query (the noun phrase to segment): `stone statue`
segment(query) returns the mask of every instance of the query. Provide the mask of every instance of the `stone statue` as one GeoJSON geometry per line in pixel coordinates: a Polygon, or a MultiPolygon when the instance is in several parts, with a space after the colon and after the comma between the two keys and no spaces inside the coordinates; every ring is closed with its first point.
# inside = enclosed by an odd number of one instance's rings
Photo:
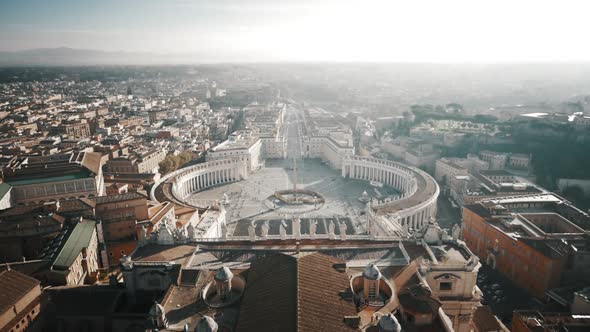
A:
{"type": "Polygon", "coordinates": [[[286,239],[287,231],[287,225],[285,221],[286,220],[281,220],[279,231],[281,240],[285,240],[286,239]]]}
{"type": "Polygon", "coordinates": [[[268,221],[264,221],[261,227],[261,237],[264,239],[266,239],[269,231],[269,226],[268,221]]]}
{"type": "Polygon", "coordinates": [[[248,231],[249,239],[250,241],[254,241],[256,240],[255,227],[253,220],[248,227],[248,231]]]}
{"type": "Polygon", "coordinates": [[[454,241],[457,241],[459,239],[461,231],[461,227],[457,224],[453,224],[455,225],[452,228],[452,237],[454,241]]]}
{"type": "Polygon", "coordinates": [[[142,246],[147,243],[148,239],[147,229],[146,227],[142,227],[141,232],[140,246],[142,246]]]}
{"type": "Polygon", "coordinates": [[[310,237],[311,239],[315,239],[316,236],[317,222],[316,220],[311,220],[310,223],[310,237]]]}
{"type": "Polygon", "coordinates": [[[225,222],[224,222],[222,223],[221,224],[221,234],[222,238],[227,239],[228,235],[227,230],[227,226],[225,222]]]}
{"type": "Polygon", "coordinates": [[[177,230],[176,235],[179,240],[184,242],[185,241],[187,240],[188,236],[187,237],[187,232],[186,228],[181,228],[177,230]]]}
{"type": "Polygon", "coordinates": [[[406,237],[410,236],[409,235],[409,230],[408,223],[404,223],[402,227],[403,235],[406,237]]]}
{"type": "Polygon", "coordinates": [[[330,239],[334,239],[335,237],[335,226],[333,221],[331,220],[330,219],[328,226],[328,234],[330,239]]]}
{"type": "Polygon", "coordinates": [[[188,223],[190,224],[187,227],[187,236],[189,240],[193,240],[195,236],[194,232],[194,228],[192,224],[188,223]]]}
{"type": "Polygon", "coordinates": [[[300,221],[299,217],[293,217],[292,224],[293,231],[293,235],[295,238],[296,239],[300,239],[301,235],[300,221]]]}
{"type": "Polygon", "coordinates": [[[346,240],[346,234],[347,226],[345,222],[341,222],[339,223],[340,239],[342,240],[346,240]]]}

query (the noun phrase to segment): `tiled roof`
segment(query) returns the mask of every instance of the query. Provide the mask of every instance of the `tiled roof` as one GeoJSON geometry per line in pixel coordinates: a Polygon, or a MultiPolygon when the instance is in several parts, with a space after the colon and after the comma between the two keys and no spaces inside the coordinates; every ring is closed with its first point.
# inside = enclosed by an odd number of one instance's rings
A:
{"type": "Polygon", "coordinates": [[[97,152],[85,152],[82,157],[82,159],[81,164],[86,168],[95,174],[99,174],[101,166],[101,160],[102,154],[97,152]]]}
{"type": "Polygon", "coordinates": [[[491,310],[489,306],[480,306],[475,310],[473,318],[473,322],[476,327],[478,331],[500,331],[504,329],[497,320],[491,310]]]}
{"type": "Polygon", "coordinates": [[[324,254],[315,253],[301,256],[297,258],[288,255],[278,254],[257,259],[253,261],[249,271],[244,296],[242,301],[237,330],[276,331],[351,331],[355,330],[344,323],[344,316],[353,316],[357,314],[355,304],[340,297],[340,292],[349,288],[348,275],[343,271],[337,271],[333,266],[342,261],[324,254]]]}
{"type": "Polygon", "coordinates": [[[323,254],[316,253],[298,258],[297,284],[298,290],[298,331],[308,332],[317,331],[351,331],[355,330],[344,323],[344,317],[357,315],[356,307],[353,302],[341,299],[340,292],[350,288],[348,276],[344,271],[340,272],[335,269],[333,265],[344,262],[323,254]]]}
{"type": "Polygon", "coordinates": [[[130,192],[128,193],[116,195],[102,196],[95,197],[94,200],[97,204],[101,204],[108,203],[125,201],[134,199],[138,199],[142,198],[146,199],[146,196],[136,192],[130,192]]]}
{"type": "Polygon", "coordinates": [[[0,273],[0,314],[4,313],[31,290],[40,284],[38,280],[16,271],[12,270],[8,270],[0,273]]]}
{"type": "Polygon", "coordinates": [[[241,305],[237,327],[236,331],[256,331],[260,332],[271,331],[293,332],[297,330],[297,266],[295,258],[281,254],[256,259],[251,265],[241,305]]]}

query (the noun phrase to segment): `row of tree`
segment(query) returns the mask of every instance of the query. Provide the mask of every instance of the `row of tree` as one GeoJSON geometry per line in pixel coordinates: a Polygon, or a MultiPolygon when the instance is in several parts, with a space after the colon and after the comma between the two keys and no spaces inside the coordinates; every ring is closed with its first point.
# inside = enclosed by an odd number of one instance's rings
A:
{"type": "Polygon", "coordinates": [[[160,173],[163,175],[176,170],[189,163],[197,158],[197,154],[191,151],[187,150],[177,155],[168,155],[164,160],[159,163],[160,173]]]}

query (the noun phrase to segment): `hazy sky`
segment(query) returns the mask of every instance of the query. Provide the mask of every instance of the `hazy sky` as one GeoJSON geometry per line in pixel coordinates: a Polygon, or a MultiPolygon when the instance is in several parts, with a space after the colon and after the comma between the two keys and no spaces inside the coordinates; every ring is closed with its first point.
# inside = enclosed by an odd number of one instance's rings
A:
{"type": "Polygon", "coordinates": [[[94,1],[36,0],[0,0],[0,50],[13,50],[60,47],[164,53],[210,53],[239,58],[243,55],[263,61],[291,60],[304,61],[383,61],[448,62],[565,61],[589,61],[590,4],[586,1],[500,0],[489,1],[467,0],[398,1],[392,0],[333,1],[271,0],[98,0],[94,1]]]}

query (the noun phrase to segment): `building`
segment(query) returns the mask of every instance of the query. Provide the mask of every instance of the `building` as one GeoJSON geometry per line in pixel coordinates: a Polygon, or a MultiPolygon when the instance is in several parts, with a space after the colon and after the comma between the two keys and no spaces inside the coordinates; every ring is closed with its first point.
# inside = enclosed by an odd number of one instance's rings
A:
{"type": "Polygon", "coordinates": [[[475,204],[465,206],[463,210],[463,238],[471,250],[491,267],[498,270],[514,283],[538,298],[544,298],[547,291],[569,282],[587,277],[588,263],[572,264],[577,261],[585,261],[588,248],[588,239],[584,230],[569,219],[565,208],[561,205],[568,203],[560,201],[558,197],[550,194],[539,195],[521,196],[485,200],[475,204]]]}
{"type": "Polygon", "coordinates": [[[80,288],[54,288],[50,290],[51,305],[45,323],[46,327],[64,326],[63,331],[73,331],[83,326],[97,330],[127,330],[140,326],[145,330],[173,331],[177,330],[202,331],[275,331],[279,325],[282,331],[401,331],[410,330],[470,332],[481,293],[475,284],[480,263],[462,241],[454,240],[433,223],[418,233],[420,241],[405,239],[393,242],[346,240],[316,242],[308,239],[299,241],[273,241],[253,244],[247,241],[212,242],[199,245],[178,240],[173,244],[161,244],[159,236],[151,237],[129,256],[122,258],[120,267],[123,275],[123,284],[102,285],[80,288]],[[90,295],[100,307],[92,310],[67,304],[90,295]],[[293,245],[297,245],[297,252],[292,251],[293,245]]]}
{"type": "MultiPolygon", "coordinates": [[[[207,266],[199,266],[205,280],[210,280],[207,275],[219,273],[225,264],[232,266],[232,276],[231,288],[234,293],[227,301],[214,304],[220,291],[206,285],[202,293],[204,303],[216,308],[223,308],[223,319],[216,320],[219,325],[229,329],[250,330],[255,323],[260,331],[270,330],[280,322],[285,329],[316,330],[320,325],[322,331],[337,330],[351,330],[372,331],[379,323],[379,317],[368,313],[378,312],[385,316],[393,312],[402,326],[419,326],[430,330],[451,329],[458,331],[468,331],[472,315],[479,302],[479,292],[475,283],[480,262],[462,243],[445,236],[434,222],[420,232],[424,241],[420,245],[404,242],[393,249],[396,259],[384,258],[381,244],[366,247],[362,244],[355,250],[328,243],[311,251],[305,245],[301,248],[303,255],[282,253],[281,243],[275,241],[270,247],[254,249],[253,253],[267,250],[264,255],[253,257],[248,254],[253,249],[246,243],[236,242],[232,244],[246,255],[209,262],[210,266],[207,273],[203,270],[207,266]],[[237,321],[231,311],[237,302],[240,309],[237,321]],[[380,256],[379,267],[366,262],[380,256]],[[429,258],[424,261],[418,259],[422,254],[429,258]],[[298,309],[299,315],[289,314],[298,309]],[[441,317],[439,307],[445,314],[441,317]],[[416,274],[418,269],[423,273],[416,274]]],[[[154,256],[154,244],[148,244],[134,252],[131,261],[123,261],[123,269],[126,280],[132,280],[134,285],[140,281],[136,276],[149,274],[145,269],[160,269],[148,262],[159,256],[163,258],[185,257],[174,262],[181,265],[180,277],[186,287],[199,283],[195,268],[211,255],[217,256],[217,249],[196,250],[192,247],[160,247],[165,251],[154,256]],[[181,252],[193,252],[191,259],[181,252]]],[[[170,297],[166,297],[160,301],[167,325],[157,328],[173,328],[173,323],[166,314],[171,308],[167,303],[176,303],[176,287],[170,281],[162,280],[152,285],[159,284],[162,291],[171,287],[170,297]]],[[[211,311],[205,308],[201,315],[208,315],[211,311]]],[[[142,280],[143,288],[148,286],[142,280]]]]}
{"type": "Polygon", "coordinates": [[[565,313],[543,313],[535,311],[515,311],[512,320],[512,332],[562,331],[579,332],[590,330],[590,315],[586,314],[580,315],[565,313]]]}
{"type": "Polygon", "coordinates": [[[489,170],[483,169],[465,176],[461,175],[451,178],[449,183],[450,195],[459,206],[463,206],[473,204],[479,201],[496,197],[519,196],[525,196],[543,193],[545,190],[536,186],[533,184],[512,174],[505,170],[489,170]]]}
{"type": "Polygon", "coordinates": [[[450,182],[450,179],[460,175],[464,175],[465,176],[469,174],[469,170],[455,162],[456,160],[449,158],[442,158],[435,161],[435,173],[434,177],[438,182],[442,184],[446,184],[450,182]]]}
{"type": "Polygon", "coordinates": [[[404,161],[413,166],[421,168],[431,172],[435,171],[435,166],[436,160],[440,157],[440,153],[433,149],[432,145],[419,145],[414,148],[406,150],[404,157],[404,161]]]}
{"type": "Polygon", "coordinates": [[[461,176],[471,174],[475,174],[482,170],[487,170],[489,167],[489,163],[479,159],[477,156],[469,154],[466,158],[442,158],[437,160],[435,166],[435,178],[436,180],[445,184],[449,184],[451,179],[457,176],[461,176]]]}
{"type": "Polygon", "coordinates": [[[486,306],[479,306],[475,311],[474,316],[472,322],[472,332],[508,332],[510,331],[493,313],[490,307],[486,306]]]}
{"type": "Polygon", "coordinates": [[[509,168],[518,169],[529,169],[531,165],[531,157],[530,155],[522,154],[514,153],[516,154],[510,154],[508,160],[508,166],[509,168]]]}
{"type": "Polygon", "coordinates": [[[81,285],[94,278],[99,267],[98,260],[98,241],[96,227],[96,222],[89,220],[82,220],[73,226],[71,232],[67,233],[65,242],[61,245],[62,239],[59,237],[51,244],[44,258],[52,261],[50,268],[46,275],[48,283],[54,285],[81,285]],[[53,251],[52,248],[60,249],[53,251]]]}
{"type": "Polygon", "coordinates": [[[16,332],[27,331],[35,321],[40,311],[41,288],[39,281],[21,273],[13,270],[0,271],[0,331],[5,331],[16,332]]]}
{"type": "Polygon", "coordinates": [[[341,169],[343,164],[343,159],[347,156],[354,156],[354,146],[352,142],[352,134],[347,132],[338,132],[334,131],[324,136],[306,136],[302,138],[302,142],[303,156],[307,158],[319,158],[331,167],[335,169],[341,169]]]}
{"type": "Polygon", "coordinates": [[[87,138],[91,136],[90,126],[85,120],[78,122],[70,122],[64,121],[56,128],[56,132],[66,135],[71,138],[87,138]]]}
{"type": "Polygon", "coordinates": [[[207,155],[207,161],[212,161],[226,159],[236,159],[246,161],[248,165],[248,171],[256,170],[262,166],[262,142],[258,136],[251,131],[238,131],[229,135],[228,139],[210,150],[207,155]]]}
{"type": "Polygon", "coordinates": [[[503,153],[489,150],[485,150],[480,152],[480,158],[485,161],[489,162],[490,169],[503,169],[508,168],[518,170],[526,170],[530,169],[532,156],[530,155],[518,153],[503,153]]]}
{"type": "Polygon", "coordinates": [[[480,151],[480,158],[483,160],[488,162],[490,166],[490,169],[504,169],[506,166],[508,159],[508,154],[504,153],[500,153],[495,151],[483,150],[485,151],[480,151]]]}
{"type": "Polygon", "coordinates": [[[73,152],[73,153],[44,156],[36,156],[20,157],[16,164],[3,170],[5,182],[12,187],[12,198],[14,204],[32,204],[79,198],[101,196],[104,192],[104,185],[101,154],[93,152],[73,152]]]}
{"type": "Polygon", "coordinates": [[[160,222],[163,216],[172,213],[172,219],[174,219],[174,205],[168,202],[160,203],[153,203],[147,200],[147,197],[139,193],[132,192],[110,196],[103,196],[92,199],[96,205],[95,210],[96,218],[101,221],[101,228],[106,248],[105,252],[109,256],[102,258],[106,265],[116,265],[123,256],[128,255],[133,251],[141,239],[142,233],[142,228],[146,227],[151,231],[152,227],[160,222]]]}
{"type": "Polygon", "coordinates": [[[87,198],[32,205],[17,206],[0,211],[0,262],[20,262],[38,259],[43,253],[43,248],[69,226],[68,222],[76,222],[80,218],[94,218],[94,203],[87,198]]]}
{"type": "Polygon", "coordinates": [[[158,173],[159,167],[159,163],[165,159],[167,154],[166,149],[157,148],[153,148],[148,150],[135,152],[125,156],[122,156],[111,159],[106,163],[107,172],[114,174],[125,173],[158,173]]]}

